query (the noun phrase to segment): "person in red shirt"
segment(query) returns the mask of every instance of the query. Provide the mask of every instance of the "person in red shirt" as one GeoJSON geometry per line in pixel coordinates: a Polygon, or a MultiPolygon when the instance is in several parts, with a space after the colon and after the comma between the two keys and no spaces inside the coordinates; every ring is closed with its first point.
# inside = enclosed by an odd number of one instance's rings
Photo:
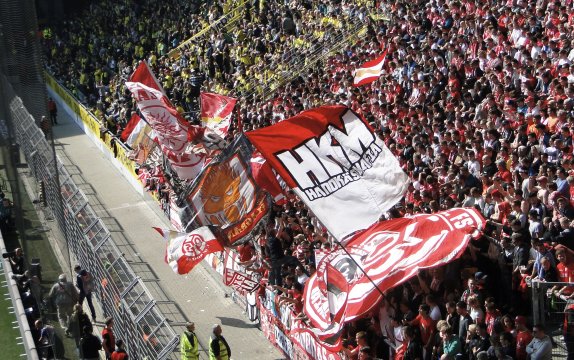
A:
{"type": "Polygon", "coordinates": [[[105,320],[105,327],[102,331],[102,346],[105,352],[106,360],[110,360],[113,352],[114,352],[115,341],[115,337],[112,329],[113,327],[113,318],[110,317],[105,320]]]}
{"type": "Polygon", "coordinates": [[[485,322],[487,326],[487,330],[488,334],[492,336],[493,335],[494,327],[497,321],[500,321],[501,317],[501,312],[496,308],[496,304],[493,302],[487,302],[486,305],[486,309],[485,322]]]}
{"type": "Polygon", "coordinates": [[[436,328],[436,323],[429,315],[430,311],[430,307],[426,304],[421,304],[419,307],[419,313],[416,318],[411,321],[410,325],[418,327],[420,331],[423,347],[427,353],[432,351],[433,345],[433,341],[436,328]]]}
{"type": "MultiPolygon", "coordinates": [[[[571,260],[572,255],[572,251],[562,245],[556,245],[556,257],[559,262],[557,265],[557,269],[559,273],[559,282],[574,282],[574,264],[571,260]]],[[[555,296],[562,296],[566,298],[566,300],[572,299],[574,296],[574,286],[561,286],[563,287],[557,285],[552,288],[551,291],[555,296]]]]}
{"type": "Polygon", "coordinates": [[[502,180],[504,182],[508,184],[509,184],[513,182],[512,175],[507,169],[506,164],[504,160],[500,160],[496,162],[497,166],[497,173],[495,173],[495,176],[499,176],[502,180]]]}
{"type": "Polygon", "coordinates": [[[113,352],[111,356],[111,360],[127,360],[130,358],[129,357],[125,350],[125,346],[123,340],[119,339],[116,342],[116,351],[113,352]]]}
{"type": "Polygon", "coordinates": [[[515,319],[515,323],[517,332],[516,339],[516,360],[527,360],[526,346],[532,341],[533,337],[532,333],[530,331],[526,326],[526,318],[523,316],[517,316],[515,319]]]}

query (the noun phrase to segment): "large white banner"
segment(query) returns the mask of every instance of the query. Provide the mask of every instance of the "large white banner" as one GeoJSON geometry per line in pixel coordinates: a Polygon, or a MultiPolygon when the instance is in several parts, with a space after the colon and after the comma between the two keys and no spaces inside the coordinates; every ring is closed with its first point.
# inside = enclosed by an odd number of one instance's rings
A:
{"type": "Polygon", "coordinates": [[[307,111],[272,126],[246,133],[247,136],[285,181],[308,206],[335,238],[341,240],[353,232],[367,228],[378,220],[380,216],[400,200],[406,188],[408,177],[401,168],[398,161],[367,123],[345,106],[325,106],[307,111]]]}

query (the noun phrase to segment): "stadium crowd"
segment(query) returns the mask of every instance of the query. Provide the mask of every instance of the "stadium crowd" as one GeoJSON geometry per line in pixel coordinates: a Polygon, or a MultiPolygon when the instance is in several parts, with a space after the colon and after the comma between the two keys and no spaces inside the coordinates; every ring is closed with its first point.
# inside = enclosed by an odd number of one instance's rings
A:
{"type": "MultiPolygon", "coordinates": [[[[190,18],[177,18],[188,9],[185,1],[141,2],[134,8],[104,0],[90,8],[91,15],[68,21],[68,25],[45,40],[51,72],[90,106],[115,134],[119,132],[136,108],[122,84],[140,59],[148,60],[171,99],[182,112],[197,111],[194,79],[204,79],[201,89],[238,96],[238,109],[245,131],[273,124],[307,109],[324,104],[345,104],[364,117],[378,132],[413,181],[403,201],[385,216],[389,218],[434,212],[458,206],[477,207],[490,222],[482,237],[472,242],[464,256],[443,267],[422,272],[404,285],[388,290],[384,303],[370,316],[345,327],[349,355],[355,358],[389,358],[391,349],[405,342],[404,359],[454,359],[458,353],[472,359],[533,358],[550,359],[551,341],[540,324],[532,324],[529,284],[533,281],[574,281],[574,169],[573,156],[574,108],[574,48],[572,42],[574,11],[572,1],[492,1],[454,0],[370,2],[308,0],[288,2],[249,1],[241,21],[198,38],[175,59],[166,53],[202,26],[222,16],[226,2],[204,2],[190,18]],[[369,22],[359,41],[331,55],[315,59],[310,54],[331,35],[351,30],[352,20],[369,22]],[[383,74],[379,80],[358,89],[352,86],[354,68],[380,55],[384,48],[388,52],[383,74]],[[256,94],[283,71],[293,71],[294,80],[275,89],[270,100],[256,94]],[[297,54],[316,62],[299,74],[281,54],[297,54]],[[372,7],[384,9],[385,19],[367,16],[372,7]]],[[[260,237],[268,260],[260,265],[282,300],[301,312],[303,283],[315,268],[313,248],[330,248],[328,237],[301,202],[290,192],[286,205],[275,205],[271,224],[260,237]]],[[[574,356],[574,321],[569,304],[574,296],[574,287],[553,287],[549,295],[566,303],[563,335],[569,357],[574,356]]],[[[240,249],[245,264],[258,268],[252,245],[240,249]]]]}

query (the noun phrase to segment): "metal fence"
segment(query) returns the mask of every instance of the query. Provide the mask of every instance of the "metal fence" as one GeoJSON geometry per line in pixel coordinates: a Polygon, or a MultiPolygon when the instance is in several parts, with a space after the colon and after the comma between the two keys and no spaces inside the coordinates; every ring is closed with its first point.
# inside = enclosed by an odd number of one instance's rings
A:
{"type": "Polygon", "coordinates": [[[11,124],[18,144],[27,161],[33,176],[44,190],[44,197],[49,209],[53,214],[64,236],[58,244],[62,250],[71,252],[82,267],[88,270],[96,280],[96,287],[94,292],[102,307],[104,315],[113,317],[115,337],[124,339],[131,357],[138,359],[175,359],[174,350],[178,343],[178,335],[168,323],[142,280],[134,272],[114,242],[111,234],[89,204],[86,196],[77,186],[48,143],[44,134],[36,124],[35,120],[27,111],[20,98],[16,96],[6,78],[1,75],[0,82],[9,106],[11,124]]]}
{"type": "Polygon", "coordinates": [[[561,288],[565,286],[574,288],[574,283],[532,281],[531,291],[532,289],[533,319],[533,324],[543,324],[546,332],[552,339],[553,344],[552,359],[567,358],[568,354],[563,334],[566,314],[565,312],[567,305],[574,304],[574,300],[568,300],[563,296],[559,296],[550,292],[553,287],[561,288]]]}

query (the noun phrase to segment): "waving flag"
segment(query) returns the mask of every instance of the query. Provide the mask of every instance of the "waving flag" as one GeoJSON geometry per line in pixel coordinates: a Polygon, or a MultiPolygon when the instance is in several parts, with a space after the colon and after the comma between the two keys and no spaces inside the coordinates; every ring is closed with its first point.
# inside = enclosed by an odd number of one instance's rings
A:
{"type": "Polygon", "coordinates": [[[165,260],[176,274],[187,274],[209,254],[223,250],[222,246],[208,227],[201,227],[189,233],[182,233],[155,227],[153,228],[160,233],[168,243],[166,249],[165,260]]]}
{"type": "Polygon", "coordinates": [[[197,174],[204,164],[198,160],[194,153],[186,151],[188,143],[188,133],[190,126],[184,118],[180,115],[167,98],[145,62],[142,62],[131,77],[129,82],[125,84],[135,98],[138,107],[145,119],[152,128],[155,136],[160,146],[162,151],[167,157],[173,168],[181,179],[192,179],[193,174],[197,174]],[[194,169],[199,166],[199,170],[194,169]]]}
{"type": "Polygon", "coordinates": [[[288,185],[306,203],[309,208],[334,237],[340,240],[352,233],[367,228],[378,220],[381,215],[400,200],[407,186],[407,176],[401,168],[398,161],[368,124],[345,106],[324,106],[310,110],[271,126],[246,133],[249,139],[288,185]]]}
{"type": "Polygon", "coordinates": [[[205,132],[204,137],[211,135],[213,135],[222,139],[226,137],[229,128],[233,110],[237,100],[234,98],[212,93],[200,93],[201,115],[202,124],[205,128],[205,132]]]}
{"type": "Polygon", "coordinates": [[[377,80],[381,75],[387,53],[387,50],[385,50],[382,55],[375,59],[365,63],[359,68],[355,70],[353,86],[357,87],[363,85],[368,84],[377,80]]]}
{"type": "MultiPolygon", "coordinates": [[[[465,250],[471,237],[479,232],[483,227],[485,222],[480,213],[474,209],[466,208],[456,208],[431,215],[417,215],[411,218],[400,218],[378,223],[350,240],[345,246],[351,257],[342,249],[337,249],[325,257],[318,266],[318,271],[309,279],[305,288],[305,311],[314,327],[319,330],[319,338],[337,333],[337,326],[366,314],[381,300],[381,295],[375,286],[383,292],[406,281],[422,269],[435,267],[449,262],[459,257],[465,250]],[[341,296],[345,298],[345,305],[333,301],[330,293],[325,291],[329,286],[330,279],[320,273],[319,269],[328,269],[329,264],[343,275],[348,285],[348,293],[341,296]],[[344,314],[339,314],[340,308],[344,308],[344,314]]],[[[343,292],[339,288],[338,295],[343,292]]]]}
{"type": "Polygon", "coordinates": [[[270,198],[256,185],[251,173],[250,160],[253,150],[252,146],[242,135],[231,145],[225,149],[206,166],[198,177],[184,189],[183,194],[187,206],[181,216],[184,228],[189,230],[200,226],[211,225],[221,228],[221,237],[226,246],[233,246],[238,245],[248,240],[259,223],[266,215],[270,207],[270,198]]]}
{"type": "Polygon", "coordinates": [[[224,274],[223,281],[226,286],[230,286],[239,291],[243,293],[251,293],[258,289],[260,285],[258,281],[247,274],[242,272],[230,269],[226,267],[224,270],[224,274]]]}
{"type": "Polygon", "coordinates": [[[141,118],[138,114],[134,112],[131,117],[130,120],[122,132],[120,136],[120,139],[125,142],[137,126],[141,120],[141,118]]]}

